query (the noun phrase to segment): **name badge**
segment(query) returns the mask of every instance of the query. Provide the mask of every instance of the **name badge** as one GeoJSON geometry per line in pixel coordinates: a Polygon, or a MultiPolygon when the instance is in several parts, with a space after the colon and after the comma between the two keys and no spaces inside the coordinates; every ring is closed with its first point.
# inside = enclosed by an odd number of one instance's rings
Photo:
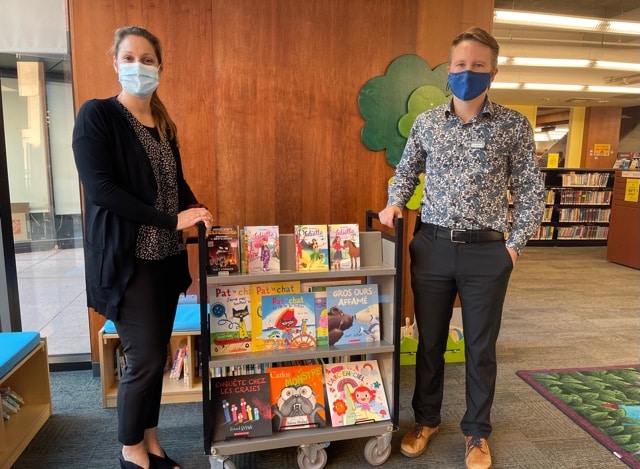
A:
{"type": "Polygon", "coordinates": [[[485,147],[485,142],[483,141],[472,141],[470,145],[471,148],[478,149],[484,149],[485,147]]]}

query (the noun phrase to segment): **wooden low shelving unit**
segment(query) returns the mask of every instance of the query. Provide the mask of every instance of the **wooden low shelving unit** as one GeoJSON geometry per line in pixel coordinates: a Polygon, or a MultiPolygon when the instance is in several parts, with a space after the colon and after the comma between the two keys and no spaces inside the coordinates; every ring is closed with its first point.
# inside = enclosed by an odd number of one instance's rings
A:
{"type": "Polygon", "coordinates": [[[25,401],[16,414],[11,414],[9,420],[0,419],[0,469],[10,469],[48,419],[52,414],[52,406],[46,340],[44,337],[37,347],[33,350],[10,371],[0,379],[0,387],[10,387],[18,393],[25,401]]]}
{"type": "MultiPolygon", "coordinates": [[[[172,356],[182,340],[186,340],[189,354],[194,359],[188,360],[190,383],[185,383],[183,379],[177,380],[169,378],[169,370],[165,373],[163,385],[162,404],[189,402],[198,402],[202,400],[202,379],[196,376],[196,371],[198,360],[198,343],[200,339],[200,331],[173,331],[170,341],[170,348],[172,356]]],[[[103,407],[117,407],[118,381],[115,374],[115,351],[121,341],[117,333],[105,333],[104,328],[99,331],[99,352],[103,407]]]]}

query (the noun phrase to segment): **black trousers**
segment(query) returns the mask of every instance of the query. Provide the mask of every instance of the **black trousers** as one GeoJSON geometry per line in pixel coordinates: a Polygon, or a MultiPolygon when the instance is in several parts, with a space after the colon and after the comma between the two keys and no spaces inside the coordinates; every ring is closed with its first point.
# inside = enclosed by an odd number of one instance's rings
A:
{"type": "Polygon", "coordinates": [[[123,445],[131,445],[139,443],[144,439],[144,430],[158,425],[163,379],[163,372],[167,357],[167,348],[171,335],[176,312],[179,293],[177,283],[174,278],[177,271],[176,263],[182,260],[179,255],[160,261],[147,261],[137,260],[134,274],[127,288],[119,309],[119,316],[115,324],[126,357],[127,365],[119,384],[117,400],[118,422],[118,438],[123,445]]]}
{"type": "Polygon", "coordinates": [[[490,415],[495,391],[496,375],[496,343],[500,330],[503,304],[513,264],[503,240],[471,243],[455,243],[447,239],[436,237],[422,225],[422,229],[418,229],[409,246],[411,261],[411,281],[419,340],[416,359],[416,380],[412,404],[416,422],[431,427],[441,424],[441,410],[445,367],[444,355],[456,293],[460,296],[465,341],[466,393],[466,412],[461,422],[461,429],[466,436],[488,437],[492,430],[490,415]]]}

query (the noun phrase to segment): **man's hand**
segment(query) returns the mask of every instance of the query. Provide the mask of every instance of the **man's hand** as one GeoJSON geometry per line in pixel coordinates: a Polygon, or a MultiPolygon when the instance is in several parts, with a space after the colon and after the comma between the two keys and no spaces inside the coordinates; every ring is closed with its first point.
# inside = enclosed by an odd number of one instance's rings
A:
{"type": "Polygon", "coordinates": [[[399,207],[391,205],[379,212],[379,219],[382,224],[392,228],[394,227],[394,222],[396,218],[402,218],[402,211],[399,207]]]}

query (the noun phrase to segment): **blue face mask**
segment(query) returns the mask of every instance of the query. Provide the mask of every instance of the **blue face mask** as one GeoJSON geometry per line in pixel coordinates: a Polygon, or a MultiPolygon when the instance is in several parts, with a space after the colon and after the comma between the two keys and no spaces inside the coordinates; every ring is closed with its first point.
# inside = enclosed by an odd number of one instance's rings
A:
{"type": "Polygon", "coordinates": [[[491,79],[491,73],[485,73],[475,72],[468,70],[456,73],[449,73],[448,78],[448,85],[454,95],[464,101],[469,101],[479,96],[489,87],[491,79]]]}
{"type": "Polygon", "coordinates": [[[159,75],[157,67],[146,65],[139,62],[133,62],[131,63],[120,63],[118,69],[119,81],[126,92],[139,98],[143,98],[151,94],[158,87],[159,81],[158,75],[159,75]]]}

